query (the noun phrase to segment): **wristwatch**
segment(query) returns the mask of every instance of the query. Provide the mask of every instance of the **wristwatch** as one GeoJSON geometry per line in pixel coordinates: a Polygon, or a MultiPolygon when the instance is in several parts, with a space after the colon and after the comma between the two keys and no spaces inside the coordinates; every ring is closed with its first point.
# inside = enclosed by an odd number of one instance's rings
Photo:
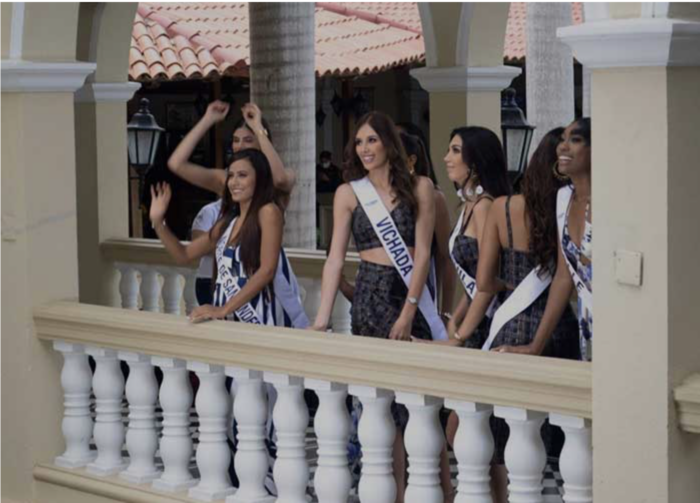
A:
{"type": "Polygon", "coordinates": [[[408,296],[406,300],[408,303],[414,306],[417,306],[418,304],[418,300],[416,297],[408,296]]]}

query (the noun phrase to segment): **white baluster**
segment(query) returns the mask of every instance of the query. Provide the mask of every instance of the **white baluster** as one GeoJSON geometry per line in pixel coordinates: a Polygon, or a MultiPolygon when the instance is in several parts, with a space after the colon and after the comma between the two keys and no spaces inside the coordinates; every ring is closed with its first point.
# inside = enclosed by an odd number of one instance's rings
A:
{"type": "Polygon", "coordinates": [[[210,501],[223,498],[235,492],[228,474],[228,470],[230,459],[230,452],[227,442],[227,430],[231,405],[230,397],[225,386],[225,378],[223,366],[196,362],[188,362],[187,367],[196,372],[200,380],[200,384],[195,401],[196,408],[199,418],[199,444],[196,454],[196,459],[201,478],[198,484],[189,490],[189,496],[202,501],[210,501]]]}
{"type": "Polygon", "coordinates": [[[189,465],[192,454],[193,445],[189,429],[190,421],[189,412],[192,404],[193,394],[185,361],[177,359],[157,357],[152,357],[152,363],[162,369],[163,377],[159,397],[161,406],[163,410],[163,430],[160,445],[160,453],[164,466],[164,470],[160,478],[154,481],[153,488],[169,492],[176,492],[193,486],[198,482],[192,476],[189,470],[189,465]]]}
{"type": "Polygon", "coordinates": [[[409,472],[408,484],[405,495],[405,503],[443,503],[443,494],[439,478],[440,466],[440,454],[443,448],[444,438],[438,417],[438,413],[443,400],[435,397],[402,392],[396,392],[396,402],[406,405],[409,411],[409,419],[404,438],[405,447],[408,454],[409,472]]]}
{"type": "Polygon", "coordinates": [[[96,360],[96,368],[93,380],[93,388],[96,399],[96,415],[94,431],[94,438],[98,453],[97,458],[87,466],[88,472],[102,477],[120,472],[127,466],[121,452],[125,437],[125,433],[121,413],[121,408],[124,391],[124,379],[116,351],[107,349],[90,347],[85,351],[96,360]]]}
{"type": "Polygon", "coordinates": [[[240,486],[235,494],[226,498],[226,503],[266,503],[275,501],[274,496],[269,496],[263,484],[269,468],[265,442],[268,410],[266,391],[262,379],[262,372],[234,367],[226,367],[226,374],[233,377],[238,384],[233,408],[235,419],[238,425],[238,449],[234,460],[236,472],[239,478],[240,486]]]}
{"type": "Polygon", "coordinates": [[[320,291],[321,283],[320,279],[299,277],[298,280],[299,285],[302,292],[302,302],[306,313],[316,313],[320,305],[320,291]]]}
{"type": "Polygon", "coordinates": [[[180,272],[175,268],[167,267],[159,268],[159,272],[163,275],[164,280],[162,288],[162,293],[164,312],[168,314],[180,315],[180,306],[182,298],[183,289],[180,280],[180,272]]]}
{"type": "Polygon", "coordinates": [[[183,291],[183,296],[187,316],[191,313],[194,308],[198,306],[196,295],[196,269],[192,269],[180,268],[179,270],[185,279],[185,283],[183,291]]]}
{"type": "Polygon", "coordinates": [[[359,397],[362,403],[363,409],[359,424],[358,433],[363,455],[362,460],[362,474],[359,485],[358,494],[362,503],[378,503],[393,502],[396,498],[396,484],[393,474],[393,446],[396,433],[396,428],[391,413],[391,406],[394,395],[393,391],[371,387],[351,385],[348,391],[353,395],[359,397]]]}
{"type": "Polygon", "coordinates": [[[590,420],[575,417],[556,414],[550,414],[550,423],[561,427],[565,434],[565,442],[560,456],[559,463],[560,472],[564,481],[564,493],[563,502],[568,503],[593,503],[593,492],[592,487],[593,483],[592,460],[591,427],[590,420]]]}
{"type": "Polygon", "coordinates": [[[93,422],[90,416],[90,392],[92,384],[92,373],[89,366],[88,357],[85,353],[83,346],[57,341],[52,344],[55,350],[62,353],[64,362],[60,378],[64,393],[64,413],[62,423],[62,430],[66,445],[66,451],[55,459],[55,464],[62,467],[71,468],[83,467],[95,459],[96,453],[90,450],[89,444],[93,431],[93,422]]]}
{"type": "Polygon", "coordinates": [[[331,315],[331,322],[334,333],[351,334],[351,317],[350,313],[351,305],[347,299],[339,292],[336,298],[331,315]]]}
{"type": "Polygon", "coordinates": [[[156,269],[152,266],[147,265],[143,265],[139,267],[142,277],[140,290],[144,311],[155,312],[160,312],[160,301],[161,287],[156,269]]]}
{"type": "Polygon", "coordinates": [[[348,466],[347,448],[350,431],[350,419],[345,402],[347,395],[347,385],[325,381],[306,379],[306,388],[315,390],[319,398],[319,407],[315,417],[314,425],[318,443],[318,466],[314,479],[314,484],[319,503],[346,503],[352,483],[351,475],[348,466]]]}
{"type": "Polygon", "coordinates": [[[494,410],[495,416],[505,419],[510,429],[510,434],[505,449],[505,461],[509,479],[509,503],[543,503],[543,473],[546,463],[546,452],[541,437],[540,429],[547,414],[516,408],[496,406],[494,410]]]}
{"type": "Polygon", "coordinates": [[[458,485],[455,503],[492,503],[490,487],[490,465],[494,449],[494,442],[489,423],[489,419],[494,407],[490,405],[447,399],[444,407],[454,410],[459,418],[459,426],[455,436],[454,447],[455,456],[458,461],[458,485]]]}
{"type": "Polygon", "coordinates": [[[160,471],[155,467],[154,459],[158,446],[158,441],[155,423],[155,407],[158,395],[158,387],[150,357],[142,354],[119,351],[119,358],[127,362],[129,366],[129,374],[126,384],[126,396],[129,406],[129,423],[126,435],[126,444],[130,459],[128,468],[120,473],[120,477],[137,484],[153,481],[160,476],[160,471]]]}
{"type": "Polygon", "coordinates": [[[137,271],[131,264],[115,263],[115,267],[119,270],[121,275],[119,283],[119,290],[121,298],[121,304],[122,308],[135,310],[138,309],[138,300],[139,286],[137,278],[137,271]]]}
{"type": "Polygon", "coordinates": [[[273,421],[276,428],[277,438],[277,459],[274,466],[274,478],[278,493],[277,503],[307,503],[306,490],[308,483],[309,471],[305,447],[305,435],[309,419],[308,411],[304,398],[303,378],[265,372],[264,376],[265,381],[274,385],[278,395],[273,414],[273,421]]]}

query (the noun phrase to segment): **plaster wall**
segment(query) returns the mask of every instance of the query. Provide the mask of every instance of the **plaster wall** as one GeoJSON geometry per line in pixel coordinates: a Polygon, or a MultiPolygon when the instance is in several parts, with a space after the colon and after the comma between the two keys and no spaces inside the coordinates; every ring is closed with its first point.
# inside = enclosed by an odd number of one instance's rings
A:
{"type": "Polygon", "coordinates": [[[62,393],[60,382],[61,358],[45,344],[39,342],[33,331],[32,308],[50,300],[63,299],[77,299],[78,285],[74,140],[72,127],[56,127],[59,121],[73,123],[73,94],[48,93],[28,95],[3,93],[2,100],[2,271],[3,316],[2,321],[2,429],[3,437],[2,460],[2,499],[32,500],[32,468],[35,462],[48,462],[55,453],[63,450],[60,420],[62,393]]]}
{"type": "Polygon", "coordinates": [[[27,3],[25,5],[25,26],[23,38],[23,59],[31,61],[56,62],[75,61],[76,55],[77,28],[79,3],[27,3]]]}
{"type": "Polygon", "coordinates": [[[96,46],[95,60],[98,64],[94,81],[108,83],[128,81],[129,59],[129,53],[132,29],[138,3],[132,2],[130,3],[105,3],[102,7],[101,22],[92,28],[99,31],[99,41],[96,46]]]}
{"type": "Polygon", "coordinates": [[[641,17],[642,9],[642,3],[638,2],[610,2],[608,5],[610,17],[612,19],[622,19],[637,18],[641,17]]]}
{"type": "Polygon", "coordinates": [[[700,21],[700,3],[696,2],[680,3],[682,2],[672,2],[669,6],[668,18],[691,20],[700,21]]]}
{"type": "Polygon", "coordinates": [[[9,59],[11,32],[12,21],[13,3],[9,2],[2,2],[0,14],[2,31],[1,36],[1,55],[2,59],[9,59]]]}
{"type": "Polygon", "coordinates": [[[469,44],[468,63],[470,67],[499,66],[503,64],[503,55],[508,14],[510,6],[510,2],[500,3],[473,3],[469,31],[469,44]]]}
{"type": "Polygon", "coordinates": [[[432,28],[434,31],[437,48],[437,66],[442,67],[448,67],[455,66],[456,62],[456,56],[457,38],[461,16],[462,3],[431,3],[429,6],[432,18],[432,28]]]}

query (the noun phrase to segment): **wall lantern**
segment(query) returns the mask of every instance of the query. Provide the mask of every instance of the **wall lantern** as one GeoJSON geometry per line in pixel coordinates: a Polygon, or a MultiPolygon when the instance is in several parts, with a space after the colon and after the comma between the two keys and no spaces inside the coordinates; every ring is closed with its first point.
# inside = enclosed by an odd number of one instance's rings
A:
{"type": "Polygon", "coordinates": [[[512,87],[505,90],[505,96],[502,102],[501,109],[501,121],[503,145],[509,176],[512,181],[518,178],[524,171],[528,161],[528,155],[533,134],[535,127],[528,123],[523,112],[517,105],[515,100],[516,92],[512,87]]]}
{"type": "Polygon", "coordinates": [[[142,192],[145,176],[147,172],[154,164],[159,142],[161,135],[165,130],[158,126],[153,115],[150,112],[148,107],[149,103],[148,99],[142,98],[140,102],[139,110],[133,116],[127,127],[128,137],[128,154],[129,162],[139,176],[139,195],[142,192]]]}

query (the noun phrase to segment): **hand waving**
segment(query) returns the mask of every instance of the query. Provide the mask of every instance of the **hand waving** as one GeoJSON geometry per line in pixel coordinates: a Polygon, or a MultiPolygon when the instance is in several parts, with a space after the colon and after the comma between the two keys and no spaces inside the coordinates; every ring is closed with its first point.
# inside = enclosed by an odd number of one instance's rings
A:
{"type": "Polygon", "coordinates": [[[246,103],[241,110],[243,117],[249,127],[255,132],[265,129],[262,123],[262,113],[258,106],[252,103],[246,103]]]}
{"type": "Polygon", "coordinates": [[[229,104],[219,100],[216,100],[211,103],[208,106],[205,114],[205,118],[207,118],[214,124],[215,124],[224,120],[229,112],[230,106],[229,104]]]}
{"type": "Polygon", "coordinates": [[[172,193],[169,184],[162,182],[151,186],[151,203],[149,216],[151,221],[154,226],[164,220],[171,198],[172,193]]]}

